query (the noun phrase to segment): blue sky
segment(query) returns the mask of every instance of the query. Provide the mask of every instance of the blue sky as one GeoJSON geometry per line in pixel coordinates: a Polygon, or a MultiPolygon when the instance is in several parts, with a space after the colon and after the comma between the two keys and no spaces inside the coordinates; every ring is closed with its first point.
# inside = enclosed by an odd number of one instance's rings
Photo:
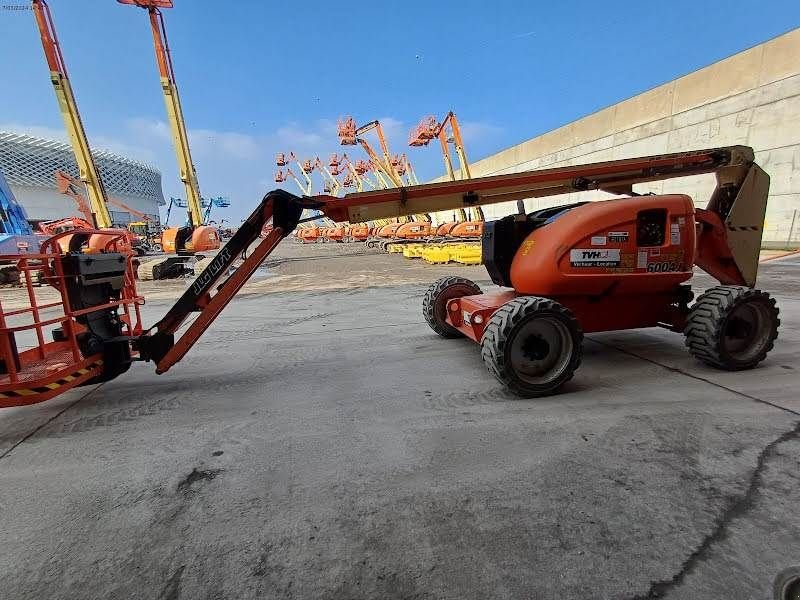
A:
{"type": "MultiPolygon", "coordinates": [[[[800,2],[779,0],[758,3],[729,0],[521,2],[494,1],[353,3],[256,1],[175,0],[176,8],[164,12],[202,194],[230,196],[233,204],[225,216],[238,222],[273,184],[274,152],[291,150],[308,157],[341,151],[335,132],[336,118],[351,113],[358,121],[383,120],[393,152],[407,152],[422,180],[441,174],[441,160],[435,147],[413,149],[406,146],[407,131],[425,115],[455,110],[464,127],[468,157],[473,161],[800,26],[800,2]]],[[[182,195],[157,78],[146,12],[111,0],[49,0],[84,122],[94,147],[109,149],[156,165],[162,172],[165,197],[182,195]]],[[[3,57],[3,92],[0,96],[0,129],[64,138],[63,127],[51,87],[31,11],[0,10],[0,52],[3,57]]],[[[351,156],[362,157],[358,148],[347,148],[351,156]]]]}

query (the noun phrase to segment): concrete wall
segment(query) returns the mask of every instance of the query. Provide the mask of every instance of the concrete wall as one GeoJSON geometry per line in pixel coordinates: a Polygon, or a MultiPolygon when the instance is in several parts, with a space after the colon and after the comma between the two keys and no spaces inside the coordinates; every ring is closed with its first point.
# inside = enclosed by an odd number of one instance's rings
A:
{"type": "MultiPolygon", "coordinates": [[[[773,242],[787,242],[793,220],[792,242],[800,242],[800,28],[537,137],[471,164],[472,176],[479,176],[729,145],[748,145],[755,149],[757,162],[772,176],[764,239],[773,242]]],[[[670,181],[636,188],[641,191],[689,193],[702,208],[713,185],[713,177],[704,176],[670,181]]],[[[525,202],[528,210],[563,203],[579,196],[571,195],[525,202]]],[[[515,212],[512,203],[487,207],[487,215],[491,218],[515,212]]],[[[611,197],[597,192],[596,198],[611,197]]]]}

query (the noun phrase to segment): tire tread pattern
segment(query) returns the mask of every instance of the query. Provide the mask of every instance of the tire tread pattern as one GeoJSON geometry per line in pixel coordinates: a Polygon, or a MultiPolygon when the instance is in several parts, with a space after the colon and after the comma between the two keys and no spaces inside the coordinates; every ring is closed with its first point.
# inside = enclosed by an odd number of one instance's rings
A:
{"type": "Polygon", "coordinates": [[[513,392],[524,397],[533,397],[551,394],[572,378],[582,359],[583,332],[579,322],[570,310],[556,301],[545,297],[522,296],[508,302],[495,311],[487,324],[481,343],[481,353],[483,360],[491,374],[513,392]],[[574,354],[571,362],[563,375],[554,385],[540,392],[535,392],[514,377],[512,366],[506,362],[505,350],[506,344],[513,329],[527,317],[535,313],[549,313],[558,315],[566,321],[573,334],[574,354]]]}
{"type": "Polygon", "coordinates": [[[428,289],[423,299],[422,310],[425,320],[434,331],[443,338],[454,339],[462,336],[462,333],[436,316],[436,304],[442,299],[447,292],[453,292],[459,288],[459,293],[447,297],[448,301],[459,297],[482,294],[479,286],[470,280],[459,276],[446,276],[433,283],[428,289]]]}
{"type": "Polygon", "coordinates": [[[743,286],[721,285],[709,289],[700,296],[691,308],[684,331],[686,345],[693,356],[699,360],[717,368],[728,370],[740,370],[754,367],[763,360],[774,345],[780,323],[776,301],[767,293],[760,290],[743,286]],[[723,356],[721,350],[722,330],[726,323],[727,317],[734,307],[742,303],[754,301],[768,303],[774,315],[771,325],[772,329],[768,343],[762,351],[753,359],[743,364],[732,363],[723,356]]]}

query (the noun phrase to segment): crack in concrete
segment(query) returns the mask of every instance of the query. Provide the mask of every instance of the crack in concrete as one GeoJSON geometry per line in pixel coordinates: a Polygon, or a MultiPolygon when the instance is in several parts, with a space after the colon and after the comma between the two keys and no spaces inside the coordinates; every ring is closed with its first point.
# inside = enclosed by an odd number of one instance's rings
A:
{"type": "Polygon", "coordinates": [[[686,577],[694,571],[698,564],[704,561],[709,550],[717,543],[727,539],[728,529],[732,522],[746,514],[753,506],[756,498],[763,483],[763,472],[769,459],[774,455],[777,447],[781,444],[800,437],[800,420],[792,429],[785,432],[764,447],[758,456],[755,468],[751,475],[748,487],[742,495],[731,502],[717,519],[713,528],[683,562],[679,570],[670,579],[651,582],[649,590],[644,594],[633,595],[629,600],[648,600],[664,598],[667,593],[683,583],[686,577]]]}
{"type": "Polygon", "coordinates": [[[757,397],[723,385],[706,378],[691,373],[682,369],[665,364],[658,361],[617,346],[592,338],[585,338],[586,340],[604,347],[610,348],[627,355],[661,367],[666,370],[675,373],[703,382],[731,393],[748,399],[795,415],[800,416],[800,412],[795,410],[757,397]]]}
{"type": "Polygon", "coordinates": [[[69,410],[88,397],[103,386],[105,382],[95,386],[72,402],[66,405],[47,420],[36,427],[21,438],[0,455],[0,460],[4,459],[14,451],[18,447],[36,435],[69,410]]]}

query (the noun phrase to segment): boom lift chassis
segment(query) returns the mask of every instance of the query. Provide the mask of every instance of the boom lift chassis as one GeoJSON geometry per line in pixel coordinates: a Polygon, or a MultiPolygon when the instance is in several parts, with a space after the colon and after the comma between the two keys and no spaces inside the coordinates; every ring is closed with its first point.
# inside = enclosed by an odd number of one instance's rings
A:
{"type": "MultiPolygon", "coordinates": [[[[94,298],[85,298],[80,320],[68,315],[58,336],[85,340],[82,346],[73,343],[71,365],[57,371],[61,376],[75,366],[87,371],[74,381],[62,382],[53,393],[51,343],[43,340],[39,307],[31,306],[35,324],[12,328],[7,323],[7,313],[0,312],[0,407],[39,402],[76,385],[107,380],[125,371],[133,360],[154,361],[157,374],[163,374],[181,360],[283,238],[291,234],[300,222],[303,209],[319,210],[336,222],[361,222],[443,210],[464,209],[488,204],[593,190],[637,197],[631,188],[635,184],[712,173],[718,182],[706,209],[694,209],[698,249],[692,262],[726,285],[754,287],[769,178],[755,163],[751,148],[736,146],[518,173],[351,194],[338,198],[327,196],[299,197],[282,190],[270,191],[243,224],[160,321],[145,331],[138,322],[138,305],[144,302],[136,293],[130,273],[116,271],[117,292],[94,298]],[[26,328],[36,328],[39,342],[35,355],[20,360],[14,334],[26,328]],[[91,345],[86,343],[86,318],[124,324],[93,333],[91,345]],[[257,245],[237,267],[242,255],[257,241],[257,245]],[[259,237],[267,224],[273,225],[264,238],[259,237]],[[181,329],[193,313],[197,317],[181,329]],[[125,309],[124,317],[117,316],[121,307],[125,309]],[[131,348],[129,352],[119,350],[121,345],[131,348]]],[[[66,273],[60,264],[75,260],[75,253],[59,253],[54,250],[46,259],[54,270],[44,280],[60,290],[68,305],[67,288],[80,289],[79,283],[68,285],[69,278],[102,281],[104,275],[97,270],[83,275],[78,268],[66,273]]],[[[433,329],[460,330],[480,343],[477,325],[439,314],[425,315],[433,329]]],[[[62,351],[56,361],[65,362],[62,351]]],[[[124,257],[115,264],[131,262],[124,257]]],[[[488,228],[489,235],[502,233],[488,228]]],[[[691,277],[691,263],[686,278],[691,277]]]]}

